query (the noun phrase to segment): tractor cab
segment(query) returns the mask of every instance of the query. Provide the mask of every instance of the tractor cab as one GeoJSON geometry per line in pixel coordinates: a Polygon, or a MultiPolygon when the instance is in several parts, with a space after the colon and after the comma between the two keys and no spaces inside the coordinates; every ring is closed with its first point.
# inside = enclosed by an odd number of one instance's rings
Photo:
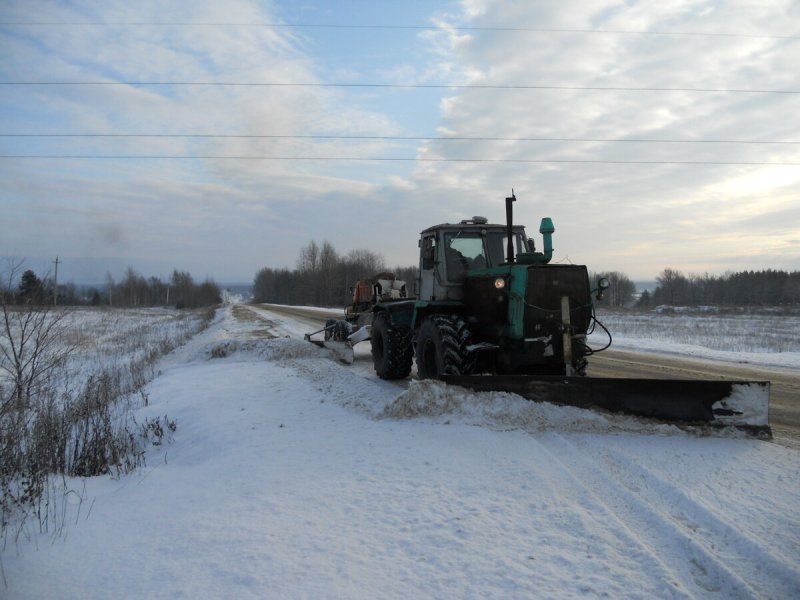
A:
{"type": "MultiPolygon", "coordinates": [[[[464,220],[457,224],[442,224],[431,227],[421,232],[419,274],[418,288],[420,300],[428,301],[447,300],[462,301],[464,297],[463,287],[467,273],[501,266],[506,263],[505,250],[508,244],[508,232],[504,225],[488,224],[484,217],[474,217],[469,220],[464,220]]],[[[517,254],[523,254],[529,249],[523,226],[514,226],[512,233],[512,242],[517,254]]]]}

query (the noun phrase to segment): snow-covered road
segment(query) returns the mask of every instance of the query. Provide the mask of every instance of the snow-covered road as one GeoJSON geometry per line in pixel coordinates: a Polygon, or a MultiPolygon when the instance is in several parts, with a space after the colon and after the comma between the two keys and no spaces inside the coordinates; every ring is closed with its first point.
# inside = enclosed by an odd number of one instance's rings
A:
{"type": "Polygon", "coordinates": [[[116,481],[100,477],[87,481],[87,505],[54,543],[42,536],[2,555],[8,586],[0,596],[12,598],[558,598],[581,597],[651,598],[788,598],[800,596],[800,451],[749,439],[696,437],[672,428],[570,408],[539,405],[508,394],[471,394],[431,382],[394,383],[377,380],[362,349],[353,368],[329,360],[325,351],[300,340],[308,325],[284,315],[259,314],[269,320],[243,318],[249,309],[227,307],[214,325],[164,361],[163,372],[149,387],[150,404],[140,416],[167,415],[179,424],[171,444],[150,451],[146,472],[116,481]]]}

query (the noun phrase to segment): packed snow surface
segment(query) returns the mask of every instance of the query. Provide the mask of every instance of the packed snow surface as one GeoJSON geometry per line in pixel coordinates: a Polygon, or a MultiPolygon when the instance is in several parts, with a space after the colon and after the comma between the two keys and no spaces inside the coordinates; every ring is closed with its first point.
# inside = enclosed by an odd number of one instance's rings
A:
{"type": "Polygon", "coordinates": [[[771,443],[738,437],[709,437],[635,419],[529,402],[508,393],[470,393],[431,381],[385,382],[374,377],[368,355],[360,346],[351,368],[330,360],[326,351],[297,338],[310,328],[301,321],[244,307],[228,307],[211,327],[164,360],[140,417],[166,415],[178,424],[170,443],[150,450],[145,471],[117,480],[103,478],[73,482],[85,500],[68,505],[68,523],[59,535],[27,533],[1,555],[7,584],[0,595],[9,598],[425,598],[791,598],[800,596],[800,452],[771,443]]]}

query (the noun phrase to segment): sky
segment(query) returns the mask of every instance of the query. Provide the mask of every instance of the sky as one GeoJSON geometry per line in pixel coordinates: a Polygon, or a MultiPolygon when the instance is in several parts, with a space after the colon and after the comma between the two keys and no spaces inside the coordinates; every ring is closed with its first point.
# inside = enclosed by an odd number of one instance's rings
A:
{"type": "Polygon", "coordinates": [[[59,257],[59,281],[98,282],[131,266],[147,276],[167,277],[175,268],[222,282],[249,282],[261,267],[294,267],[302,246],[329,241],[340,254],[362,248],[383,254],[389,267],[416,265],[418,232],[430,225],[481,215],[503,223],[505,197],[516,192],[515,219],[537,240],[539,219],[550,216],[556,225],[554,262],[585,264],[594,272],[618,270],[635,279],[651,280],[667,267],[693,274],[759,269],[800,270],[800,5],[789,0],[725,2],[565,0],[561,2],[474,0],[442,2],[338,1],[61,2],[5,0],[0,7],[0,254],[46,275],[59,257]]]}

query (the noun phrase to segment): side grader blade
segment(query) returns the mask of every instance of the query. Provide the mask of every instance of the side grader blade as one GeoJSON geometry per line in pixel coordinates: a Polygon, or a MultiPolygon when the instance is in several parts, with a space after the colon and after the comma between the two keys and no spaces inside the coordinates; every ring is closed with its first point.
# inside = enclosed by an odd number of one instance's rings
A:
{"type": "Polygon", "coordinates": [[[610,411],[646,417],[671,423],[693,425],[709,425],[713,427],[734,427],[763,438],[771,438],[768,416],[770,382],[607,378],[517,375],[482,376],[461,376],[447,375],[442,378],[446,383],[478,391],[502,391],[515,393],[531,400],[588,408],[598,407],[610,411]]]}
{"type": "Polygon", "coordinates": [[[354,350],[352,346],[349,342],[333,341],[329,340],[325,341],[321,340],[312,340],[307,334],[306,340],[316,345],[330,350],[336,359],[343,363],[350,365],[354,363],[354,350]]]}
{"type": "Polygon", "coordinates": [[[354,331],[343,340],[326,339],[322,340],[316,339],[312,339],[312,336],[322,333],[326,333],[333,330],[337,327],[336,323],[344,323],[340,321],[337,321],[317,331],[304,335],[304,339],[318,346],[331,350],[337,360],[349,365],[354,363],[354,345],[370,338],[370,326],[366,325],[360,327],[354,331]]]}
{"type": "Polygon", "coordinates": [[[337,360],[345,364],[349,365],[354,363],[354,350],[352,344],[349,340],[345,341],[324,340],[314,339],[311,336],[322,333],[331,328],[326,326],[323,329],[304,335],[304,339],[320,347],[329,349],[337,360]]]}

